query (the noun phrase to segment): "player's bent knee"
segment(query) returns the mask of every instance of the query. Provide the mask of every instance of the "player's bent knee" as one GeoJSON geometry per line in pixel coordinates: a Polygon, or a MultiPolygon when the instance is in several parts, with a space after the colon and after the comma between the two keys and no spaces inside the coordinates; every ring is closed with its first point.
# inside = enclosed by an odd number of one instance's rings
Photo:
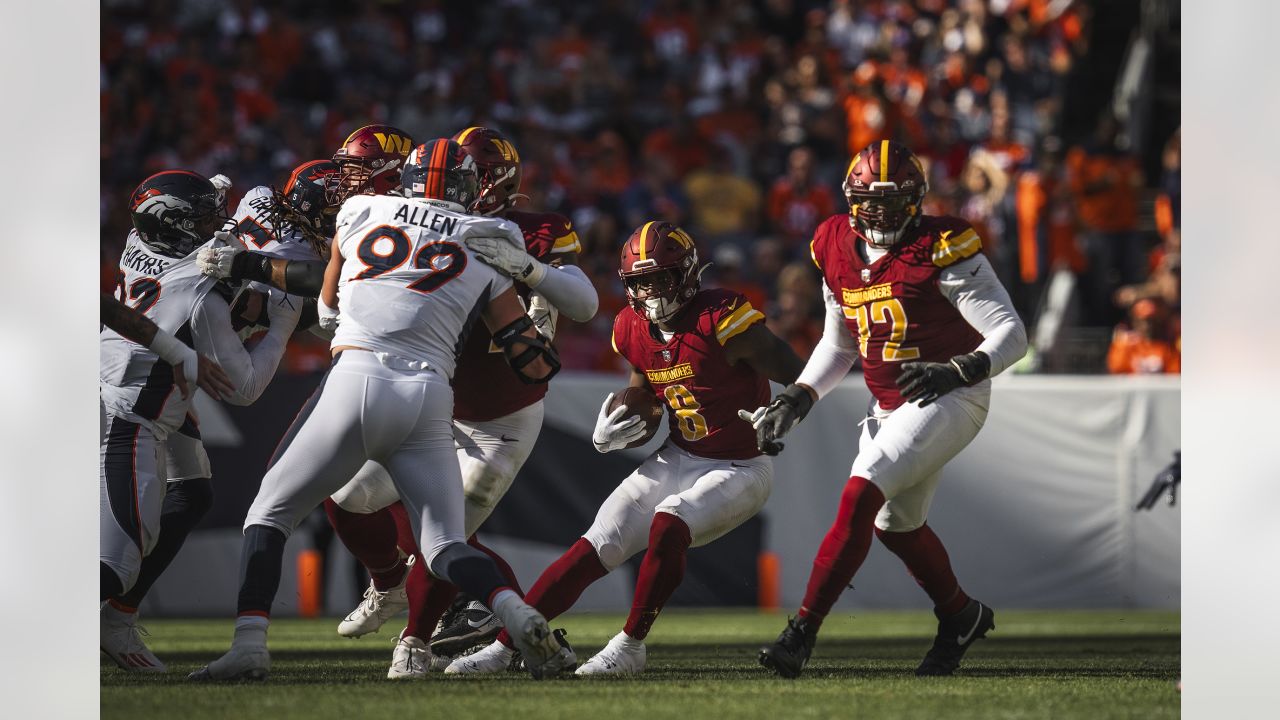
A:
{"type": "Polygon", "coordinates": [[[593,547],[602,567],[611,572],[627,560],[628,556],[625,549],[620,542],[602,539],[591,535],[587,535],[583,537],[593,547]]]}
{"type": "Polygon", "coordinates": [[[509,463],[494,459],[494,461],[481,466],[477,471],[466,474],[463,485],[465,500],[482,508],[492,509],[501,498],[510,484],[513,473],[509,463]]]}

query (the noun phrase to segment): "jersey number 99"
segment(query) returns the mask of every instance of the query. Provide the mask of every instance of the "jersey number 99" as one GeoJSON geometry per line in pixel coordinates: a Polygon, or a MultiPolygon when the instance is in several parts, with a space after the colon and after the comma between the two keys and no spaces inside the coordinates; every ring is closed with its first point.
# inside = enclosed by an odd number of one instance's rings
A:
{"type": "MultiPolygon", "coordinates": [[[[357,249],[357,257],[366,267],[352,279],[359,280],[374,278],[397,269],[406,263],[412,251],[412,243],[406,234],[398,228],[390,226],[381,226],[369,232],[360,242],[357,249]]],[[[433,292],[461,274],[467,265],[468,259],[464,250],[456,243],[445,241],[437,241],[423,245],[413,257],[412,268],[426,272],[423,276],[407,285],[409,289],[424,293],[433,292]]]]}

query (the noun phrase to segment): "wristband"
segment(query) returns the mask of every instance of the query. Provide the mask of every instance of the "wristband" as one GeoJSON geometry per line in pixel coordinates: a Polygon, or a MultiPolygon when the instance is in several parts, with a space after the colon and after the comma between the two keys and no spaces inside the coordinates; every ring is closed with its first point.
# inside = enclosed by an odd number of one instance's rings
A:
{"type": "Polygon", "coordinates": [[[194,371],[197,359],[195,351],[180,341],[174,335],[158,328],[149,348],[162,359],[174,366],[184,362],[184,368],[190,371],[194,371]]]}
{"type": "Polygon", "coordinates": [[[530,258],[529,264],[521,273],[521,275],[516,278],[531,288],[535,288],[542,283],[546,276],[547,270],[546,265],[534,259],[530,258]]]}

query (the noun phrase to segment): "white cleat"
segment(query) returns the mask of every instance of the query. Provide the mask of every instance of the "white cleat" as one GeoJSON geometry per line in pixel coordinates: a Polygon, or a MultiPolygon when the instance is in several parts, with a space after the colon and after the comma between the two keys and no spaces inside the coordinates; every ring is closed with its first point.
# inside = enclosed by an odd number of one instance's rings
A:
{"type": "Polygon", "coordinates": [[[364,594],[364,600],[349,614],[340,623],[337,630],[338,634],[345,637],[355,638],[378,631],[383,624],[396,615],[407,610],[409,603],[406,590],[406,583],[415,558],[411,555],[406,562],[404,576],[398,585],[385,591],[378,591],[372,581],[364,594]]]}
{"type": "Polygon", "coordinates": [[[445,674],[488,674],[502,672],[508,669],[516,651],[499,642],[495,641],[489,645],[472,654],[454,659],[444,670],[445,674]]]}
{"type": "Polygon", "coordinates": [[[153,654],[143,641],[141,635],[148,634],[144,629],[136,625],[136,615],[112,612],[105,605],[100,615],[100,649],[123,670],[130,672],[163,673],[167,671],[167,666],[153,654]]]}
{"type": "Polygon", "coordinates": [[[575,675],[611,675],[638,674],[644,670],[648,652],[643,642],[632,639],[624,632],[619,632],[606,646],[583,665],[577,669],[575,675]]]}
{"type": "Polygon", "coordinates": [[[224,681],[247,680],[261,681],[267,678],[270,666],[270,657],[266,646],[238,646],[234,644],[228,652],[208,665],[187,675],[189,681],[224,681]]]}
{"type": "Polygon", "coordinates": [[[405,637],[404,630],[396,641],[391,666],[386,677],[391,680],[408,680],[424,678],[430,671],[438,667],[432,654],[425,643],[419,638],[413,636],[405,637]]]}
{"type": "Polygon", "coordinates": [[[576,664],[576,657],[566,643],[562,643],[552,632],[543,616],[512,592],[502,601],[495,600],[494,612],[499,616],[517,648],[522,654],[526,668],[535,679],[556,675],[563,670],[569,669],[576,664]]]}

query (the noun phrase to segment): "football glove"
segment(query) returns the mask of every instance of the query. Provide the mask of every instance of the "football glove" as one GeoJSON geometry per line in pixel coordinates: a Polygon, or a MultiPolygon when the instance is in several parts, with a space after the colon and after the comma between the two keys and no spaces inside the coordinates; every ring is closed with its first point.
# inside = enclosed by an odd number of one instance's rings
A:
{"type": "Polygon", "coordinates": [[[545,277],[547,270],[545,265],[528,254],[523,247],[516,247],[505,237],[474,236],[465,238],[464,242],[481,260],[495,269],[531,287],[536,287],[545,277]]]}
{"type": "Polygon", "coordinates": [[[616,394],[610,393],[605,399],[601,407],[593,435],[593,443],[598,452],[605,453],[622,448],[645,435],[645,426],[640,415],[634,415],[624,420],[619,420],[630,410],[624,404],[609,412],[608,408],[616,394]]]}
{"type": "Polygon", "coordinates": [[[208,179],[214,187],[216,192],[216,199],[219,209],[225,211],[227,193],[232,186],[232,180],[223,174],[218,174],[208,179]]]}
{"type": "Polygon", "coordinates": [[[935,402],[944,395],[959,387],[975,385],[990,374],[990,358],[980,350],[969,354],[956,356],[946,363],[926,362],[909,362],[904,364],[896,382],[906,402],[918,402],[919,407],[925,407],[935,402]]]}
{"type": "Polygon", "coordinates": [[[765,408],[759,408],[753,412],[738,410],[739,417],[748,422],[756,429],[758,446],[761,452],[771,456],[779,454],[784,449],[784,443],[779,441],[797,424],[805,417],[815,401],[809,388],[793,383],[786,388],[765,408]]]}

